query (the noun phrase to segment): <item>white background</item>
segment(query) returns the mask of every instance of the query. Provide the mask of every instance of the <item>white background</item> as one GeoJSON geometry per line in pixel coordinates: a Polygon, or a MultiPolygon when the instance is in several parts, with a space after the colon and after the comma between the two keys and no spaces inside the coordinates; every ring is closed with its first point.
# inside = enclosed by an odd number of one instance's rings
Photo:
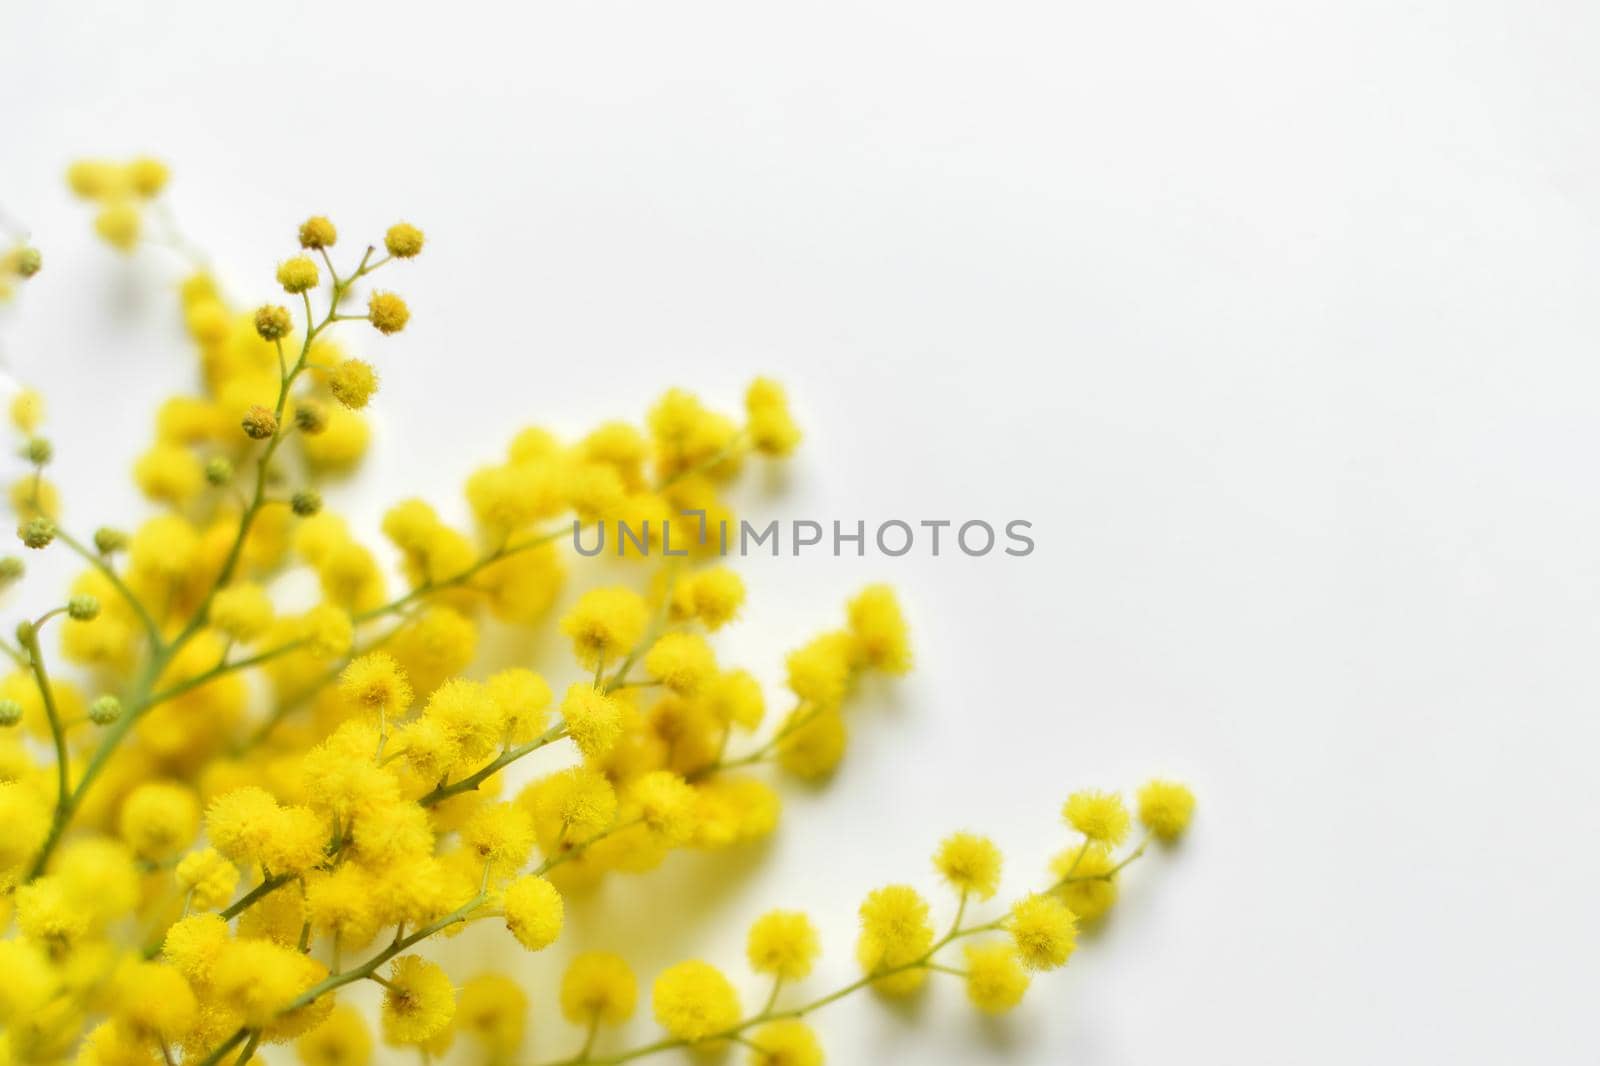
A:
{"type": "MultiPolygon", "coordinates": [[[[909,1012],[854,998],[818,1017],[833,1061],[1046,1064],[1592,1061],[1594,767],[1600,486],[1596,486],[1597,8],[1577,2],[1158,2],[1138,4],[729,4],[399,5],[11,4],[0,18],[0,199],[44,247],[47,267],[0,327],[7,368],[50,392],[70,514],[84,528],[136,507],[126,468],[149,435],[149,405],[192,372],[168,292],[174,263],[154,250],[124,262],[95,241],[59,178],[70,157],[156,152],[174,162],[174,209],[241,300],[263,300],[302,216],[325,211],[352,243],[403,216],[427,228],[428,252],[388,280],[411,300],[415,324],[395,340],[353,334],[384,372],[374,456],[353,498],[369,525],[383,503],[420,491],[459,513],[459,480],[531,421],[574,432],[605,416],[636,416],[674,383],[728,407],[756,371],[788,381],[809,436],[780,493],[755,492],[748,513],[775,517],[1033,520],[1039,548],[1031,558],[777,559],[747,565],[752,604],[723,649],[775,682],[783,650],[832,622],[857,584],[883,578],[902,588],[915,628],[919,670],[892,695],[863,703],[846,766],[825,791],[789,790],[786,822],[770,848],[722,862],[691,858],[572,909],[572,938],[629,949],[645,969],[697,952],[740,972],[743,924],[770,905],[806,905],[823,924],[828,954],[812,990],[848,979],[854,907],[865,889],[893,879],[933,886],[927,856],[943,831],[990,830],[1011,856],[1008,892],[1039,883],[1044,860],[1066,840],[1055,811],[1071,788],[1132,786],[1153,772],[1192,780],[1202,803],[1191,840],[1130,870],[1120,911],[1010,1019],[985,1024],[949,980],[909,1012]],[[716,907],[669,925],[696,895],[716,907]]],[[[535,1058],[570,1053],[573,1033],[549,1014],[557,951],[536,962],[535,1058]]],[[[452,942],[454,973],[517,960],[504,935],[452,942]]]]}

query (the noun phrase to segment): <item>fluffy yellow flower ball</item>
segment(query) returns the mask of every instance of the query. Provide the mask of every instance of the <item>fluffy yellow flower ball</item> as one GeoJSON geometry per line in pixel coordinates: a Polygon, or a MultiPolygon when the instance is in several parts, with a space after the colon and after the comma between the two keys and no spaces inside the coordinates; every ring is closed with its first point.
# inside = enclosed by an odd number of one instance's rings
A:
{"type": "Polygon", "coordinates": [[[672,1037],[697,1044],[720,1034],[740,1021],[740,1004],[733,986],[719,970],[704,961],[686,961],[670,967],[658,976],[653,986],[652,1003],[656,1020],[672,1037]]]}
{"type": "Polygon", "coordinates": [[[1072,794],[1065,803],[1062,813],[1064,821],[1091,841],[1115,846],[1123,842],[1129,831],[1130,817],[1119,795],[1091,790],[1086,790],[1072,794]]]}
{"type": "Polygon", "coordinates": [[[397,258],[410,258],[419,254],[424,244],[424,233],[415,226],[403,222],[390,226],[385,235],[385,246],[389,254],[397,258]]]}
{"type": "Polygon", "coordinates": [[[1144,785],[1137,794],[1138,818],[1157,839],[1167,843],[1177,840],[1187,829],[1195,807],[1195,799],[1190,789],[1179,783],[1161,780],[1153,780],[1144,785]]]}
{"type": "Polygon", "coordinates": [[[392,334],[403,330],[409,321],[410,313],[406,303],[397,295],[390,292],[376,292],[369,298],[368,309],[368,317],[374,327],[384,334],[392,334]]]}
{"type": "Polygon", "coordinates": [[[175,879],[182,890],[189,893],[192,906],[199,909],[213,909],[225,905],[231,897],[239,881],[239,872],[236,866],[213,847],[188,853],[175,868],[175,879]]]}
{"type": "Polygon", "coordinates": [[[914,965],[932,946],[935,934],[929,919],[928,903],[912,888],[905,885],[891,885],[871,892],[860,908],[861,930],[857,945],[857,960],[865,972],[875,975],[894,970],[873,983],[879,991],[889,995],[906,995],[916,990],[926,978],[927,969],[914,965]]]}
{"type": "Polygon", "coordinates": [[[385,1041],[394,1044],[421,1044],[433,1038],[450,1025],[456,1010],[455,993],[449,978],[440,967],[415,955],[407,955],[394,960],[388,980],[381,1010],[381,1022],[385,1041]]]}
{"type": "Polygon", "coordinates": [[[518,879],[506,888],[504,895],[505,922],[508,929],[525,948],[532,951],[542,950],[558,939],[563,923],[563,905],[560,895],[552,885],[542,877],[529,876],[518,879]]]}
{"type": "Polygon", "coordinates": [[[1105,845],[1090,843],[1064,850],[1052,861],[1052,870],[1063,882],[1058,890],[1060,897],[1081,922],[1091,922],[1100,918],[1116,903],[1119,888],[1114,875],[1115,859],[1105,845]]]}
{"type": "Polygon", "coordinates": [[[807,1024],[795,1019],[786,1019],[761,1026],[750,1035],[748,1042],[751,1046],[747,1060],[750,1066],[824,1066],[824,1054],[813,1030],[807,1024]]]}
{"type": "Polygon", "coordinates": [[[585,683],[576,683],[569,687],[561,706],[561,713],[569,734],[585,758],[595,759],[602,758],[611,750],[622,730],[622,710],[617,701],[585,683]]]}
{"type": "Polygon", "coordinates": [[[405,673],[393,657],[383,652],[373,652],[351,661],[339,675],[339,693],[350,705],[375,718],[382,716],[392,721],[403,716],[412,704],[413,691],[405,673]]]}
{"type": "Polygon", "coordinates": [[[560,623],[562,629],[572,641],[576,657],[581,665],[591,669],[603,661],[611,661],[626,653],[639,642],[648,623],[649,611],[644,599],[630,589],[618,587],[605,587],[592,590],[584,594],[560,623]]]}
{"type": "Polygon", "coordinates": [[[366,407],[371,396],[377,392],[379,383],[378,376],[372,365],[360,359],[346,359],[338,364],[328,376],[328,386],[335,399],[348,408],[358,410],[366,407]]]}
{"type": "Polygon", "coordinates": [[[139,858],[149,862],[160,862],[175,855],[194,839],[199,827],[199,804],[193,790],[174,782],[147,782],[136,787],[123,803],[119,818],[119,834],[139,858]]]}
{"type": "Polygon", "coordinates": [[[1002,858],[999,848],[989,839],[969,833],[955,833],[944,840],[934,858],[935,868],[951,886],[964,893],[970,893],[979,900],[986,900],[992,897],[999,886],[1002,858]]]}
{"type": "Polygon", "coordinates": [[[369,1029],[360,1011],[348,1005],[338,1004],[323,1023],[298,1039],[294,1048],[303,1066],[367,1066],[372,1062],[373,1042],[369,1029]]]}
{"type": "Polygon", "coordinates": [[[278,265],[276,279],[286,292],[292,294],[304,293],[316,287],[319,282],[319,273],[316,263],[308,256],[295,256],[278,265]]]}
{"type": "Polygon", "coordinates": [[[1019,959],[1024,966],[1033,970],[1050,970],[1064,965],[1076,947],[1077,922],[1072,912],[1057,898],[1035,893],[1016,903],[1006,921],[1006,928],[1011,933],[1019,959]]]}
{"type": "Polygon", "coordinates": [[[968,945],[965,950],[966,964],[966,989],[970,1002],[986,1013],[997,1014],[1009,1011],[1020,1003],[1030,983],[1029,975],[1019,962],[1016,950],[1011,944],[1001,942],[981,945],[968,945]]]}
{"type": "Polygon", "coordinates": [[[753,970],[785,980],[797,980],[808,976],[820,951],[817,933],[809,918],[803,912],[776,910],[763,915],[751,927],[747,941],[747,956],[753,970]]]}
{"type": "Polygon", "coordinates": [[[502,973],[484,973],[469,979],[462,987],[457,1006],[456,1028],[474,1038],[492,1061],[507,1061],[520,1049],[525,1032],[528,998],[516,981],[502,973]]]}
{"type": "Polygon", "coordinates": [[[637,999],[637,984],[633,972],[621,957],[610,952],[590,951],[575,956],[564,974],[560,989],[560,1005],[563,1016],[574,1024],[586,1025],[593,1021],[608,1025],[618,1025],[628,1020],[634,1012],[637,999]]]}

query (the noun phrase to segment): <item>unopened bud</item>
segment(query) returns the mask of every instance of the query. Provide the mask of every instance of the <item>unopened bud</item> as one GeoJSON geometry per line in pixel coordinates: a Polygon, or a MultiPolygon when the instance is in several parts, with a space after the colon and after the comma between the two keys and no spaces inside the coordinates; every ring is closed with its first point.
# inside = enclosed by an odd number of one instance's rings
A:
{"type": "Polygon", "coordinates": [[[106,694],[98,697],[91,703],[88,712],[88,717],[94,724],[104,726],[116,722],[122,715],[122,706],[120,700],[114,695],[106,694]]]}
{"type": "Polygon", "coordinates": [[[320,495],[313,490],[302,490],[294,493],[291,499],[291,507],[295,515],[302,517],[309,517],[315,515],[321,510],[322,502],[320,495]]]}
{"type": "Polygon", "coordinates": [[[102,554],[113,554],[125,548],[128,542],[127,534],[111,527],[100,527],[94,533],[93,540],[97,550],[102,554]]]}
{"type": "Polygon", "coordinates": [[[37,516],[22,524],[18,530],[18,534],[25,546],[31,549],[41,549],[46,547],[53,541],[56,531],[53,522],[42,516],[37,516]]]}
{"type": "Polygon", "coordinates": [[[292,320],[286,308],[274,305],[264,305],[255,312],[254,321],[256,330],[259,336],[268,341],[276,341],[288,335],[292,328],[292,320]]]}
{"type": "Polygon", "coordinates": [[[24,712],[22,705],[14,699],[0,699],[0,727],[15,727],[20,721],[24,712]]]}
{"type": "Polygon", "coordinates": [[[97,598],[88,594],[79,594],[68,598],[67,611],[70,618],[79,621],[91,621],[100,614],[100,604],[97,598]]]}
{"type": "Polygon", "coordinates": [[[217,456],[209,459],[205,467],[205,477],[208,483],[214,486],[223,486],[232,480],[234,473],[233,463],[225,457],[217,456]]]}
{"type": "Polygon", "coordinates": [[[294,417],[296,427],[303,433],[309,435],[321,434],[326,428],[327,421],[325,411],[318,405],[308,402],[302,402],[295,408],[294,417]]]}
{"type": "Polygon", "coordinates": [[[279,426],[274,412],[260,405],[254,405],[246,412],[241,424],[246,435],[252,439],[259,440],[272,438],[276,433],[279,426]]]}

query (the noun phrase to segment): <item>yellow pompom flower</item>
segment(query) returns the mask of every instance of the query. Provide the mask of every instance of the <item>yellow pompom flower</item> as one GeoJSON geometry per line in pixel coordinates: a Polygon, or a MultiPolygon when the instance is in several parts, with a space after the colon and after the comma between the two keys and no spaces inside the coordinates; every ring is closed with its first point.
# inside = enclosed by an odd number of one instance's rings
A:
{"type": "Polygon", "coordinates": [[[456,1027],[473,1037],[492,1060],[504,1061],[515,1055],[523,1042],[528,1004],[527,997],[515,980],[503,974],[485,973],[469,979],[462,987],[457,1006],[456,1027]]]}
{"type": "Polygon", "coordinates": [[[157,781],[141,784],[132,791],[123,803],[119,818],[119,834],[139,858],[149,862],[160,862],[175,855],[194,839],[199,827],[199,804],[192,790],[174,782],[157,781]]]}
{"type": "Polygon", "coordinates": [[[803,1022],[796,1019],[786,1019],[763,1025],[750,1034],[747,1042],[751,1045],[747,1061],[750,1066],[823,1066],[825,1057],[813,1030],[803,1022]]]}
{"type": "Polygon", "coordinates": [[[1060,900],[1048,895],[1033,894],[1017,902],[1006,920],[1006,929],[1011,933],[1018,957],[1024,967],[1034,970],[1050,970],[1064,965],[1076,947],[1077,924],[1075,916],[1060,900]]]}
{"type": "Polygon", "coordinates": [[[212,846],[187,854],[178,864],[175,870],[175,878],[181,889],[189,893],[192,906],[199,909],[213,909],[223,906],[231,898],[239,879],[238,868],[212,846]]]}
{"type": "Polygon", "coordinates": [[[958,891],[971,894],[979,900],[986,900],[992,897],[999,886],[1002,858],[999,848],[989,839],[969,833],[955,833],[944,840],[934,858],[935,867],[944,879],[958,891]]]}
{"type": "MultiPolygon", "coordinates": [[[[282,1013],[299,995],[317,983],[326,972],[324,967],[293,948],[264,939],[237,939],[223,945],[212,972],[211,990],[217,1004],[236,1014],[243,1023],[253,1028],[265,1028],[270,1036],[293,1035],[297,1025],[319,1020],[320,1011],[298,1010],[287,1016],[282,1013]]],[[[330,996],[325,1002],[330,1009],[333,1002],[330,996]]]]}
{"type": "Polygon", "coordinates": [[[980,945],[968,945],[965,950],[966,964],[966,990],[970,1001],[985,1013],[998,1014],[1011,1010],[1020,1003],[1030,984],[1030,976],[1020,963],[1015,949],[1011,944],[1000,942],[980,945]]]}
{"type": "Polygon", "coordinates": [[[1057,892],[1071,911],[1083,922],[1091,922],[1101,917],[1116,903],[1119,888],[1113,872],[1116,864],[1111,852],[1105,845],[1090,843],[1064,850],[1052,861],[1052,870],[1062,882],[1057,892]]]}
{"type": "Polygon", "coordinates": [[[526,949],[538,952],[552,943],[559,937],[563,922],[563,902],[557,890],[544,878],[530,875],[519,879],[507,887],[504,894],[505,923],[508,929],[526,949]]]}
{"type": "Polygon", "coordinates": [[[319,272],[316,264],[309,256],[295,256],[278,265],[276,276],[278,282],[289,294],[301,294],[315,288],[319,282],[319,272]]]}
{"type": "Polygon", "coordinates": [[[199,459],[188,449],[177,445],[157,444],[138,459],[134,469],[135,480],[146,497],[152,500],[182,506],[194,499],[203,487],[204,475],[199,459]]]}
{"type": "Polygon", "coordinates": [[[373,652],[351,661],[339,675],[339,692],[348,703],[368,715],[394,720],[403,716],[410,707],[413,697],[413,691],[404,671],[391,655],[383,652],[373,652]]]}
{"type": "Polygon", "coordinates": [[[66,174],[67,183],[73,194],[83,199],[95,199],[122,193],[125,185],[125,173],[121,167],[108,161],[96,159],[85,159],[73,162],[69,167],[66,174]]]}
{"type": "Polygon", "coordinates": [[[1092,790],[1085,790],[1071,794],[1063,807],[1062,816],[1067,823],[1091,841],[1116,846],[1126,838],[1130,825],[1129,815],[1119,795],[1092,790]]]}
{"type": "Polygon", "coordinates": [[[608,1025],[620,1025],[632,1016],[637,1002],[637,983],[633,972],[620,956],[609,952],[591,951],[577,954],[569,964],[563,976],[560,989],[560,1006],[563,1016],[574,1024],[585,1025],[595,1022],[608,1025]]]}
{"type": "Polygon", "coordinates": [[[298,232],[299,244],[309,250],[319,250],[334,246],[337,239],[337,229],[330,220],[322,216],[312,216],[301,225],[298,232]]]}
{"type": "Polygon", "coordinates": [[[747,390],[745,402],[750,438],[756,449],[771,456],[780,457],[790,454],[801,440],[802,434],[789,412],[786,394],[781,385],[768,379],[762,378],[754,381],[747,390]]]}
{"type": "Polygon", "coordinates": [[[531,784],[517,800],[533,813],[541,840],[548,849],[560,842],[582,840],[608,827],[616,816],[618,801],[614,788],[604,775],[587,766],[575,766],[548,776],[531,784]]]}
{"type": "Polygon", "coordinates": [[[461,831],[462,840],[494,874],[503,875],[520,869],[527,861],[535,842],[532,818],[521,808],[509,803],[484,805],[469,819],[461,831]]]}
{"type": "Polygon", "coordinates": [[[440,967],[415,955],[406,955],[394,960],[385,988],[381,1016],[384,1039],[391,1044],[421,1044],[431,1039],[449,1026],[454,1016],[456,1006],[454,989],[448,977],[440,967]]]}
{"type": "Polygon", "coordinates": [[[788,688],[801,700],[819,707],[836,708],[848,693],[852,680],[852,664],[856,652],[855,639],[848,633],[826,633],[789,654],[786,659],[788,688]]]}
{"type": "Polygon", "coordinates": [[[797,980],[808,976],[820,951],[817,933],[809,918],[803,912],[776,910],[761,916],[751,927],[747,941],[747,956],[753,971],[772,975],[783,980],[797,980]]]}
{"type": "Polygon", "coordinates": [[[257,860],[273,830],[273,821],[280,808],[272,795],[259,787],[246,786],[219,795],[212,800],[206,812],[207,834],[213,846],[225,856],[237,862],[253,862],[257,860]]]}
{"type": "Polygon", "coordinates": [[[637,593],[625,588],[606,587],[592,590],[584,594],[561,621],[561,628],[573,642],[575,655],[581,665],[591,669],[602,661],[615,659],[637,645],[645,630],[649,616],[647,605],[637,593]]]}
{"type": "Polygon", "coordinates": [[[888,585],[873,585],[864,589],[848,604],[848,619],[855,657],[863,666],[897,675],[906,673],[912,667],[908,628],[893,590],[888,585]]]}
{"type": "Polygon", "coordinates": [[[745,586],[738,574],[729,567],[718,566],[704,570],[681,581],[674,591],[673,602],[674,614],[678,619],[695,618],[713,632],[735,619],[745,599],[745,586]]]}
{"type": "Polygon", "coordinates": [[[785,720],[783,739],[778,751],[778,760],[783,769],[805,779],[817,779],[832,772],[843,756],[847,741],[847,730],[842,714],[834,707],[815,712],[800,707],[785,720]]]}
{"type": "Polygon", "coordinates": [[[324,604],[313,608],[300,618],[301,635],[309,652],[320,659],[332,659],[341,657],[349,652],[353,638],[353,628],[350,616],[346,611],[331,605],[324,604]]]}
{"type": "Polygon", "coordinates": [[[119,975],[118,1001],[114,1016],[140,1039],[152,1043],[170,1043],[186,1034],[194,1023],[198,1008],[196,998],[188,982],[176,969],[160,962],[137,962],[119,975]]]}
{"type": "Polygon", "coordinates": [[[917,990],[926,979],[926,968],[917,964],[932,946],[935,934],[929,919],[929,909],[925,900],[911,886],[891,885],[871,892],[860,908],[861,929],[856,950],[858,963],[868,975],[885,974],[874,982],[874,987],[884,994],[894,996],[907,995],[917,990]]]}
{"type": "Polygon", "coordinates": [[[697,800],[696,792],[679,774],[661,770],[644,773],[628,783],[627,798],[631,806],[638,809],[638,816],[650,833],[668,844],[684,843],[693,832],[697,800]]]}
{"type": "Polygon", "coordinates": [[[673,691],[685,695],[694,695],[714,677],[717,667],[713,652],[704,639],[696,634],[681,632],[671,632],[659,638],[644,657],[644,665],[649,674],[673,691]]]}
{"type": "Polygon", "coordinates": [[[138,157],[131,161],[126,167],[126,177],[129,185],[138,196],[148,199],[157,195],[165,188],[170,175],[169,168],[162,161],[149,157],[138,157]]]}
{"type": "Polygon", "coordinates": [[[21,433],[32,435],[42,424],[45,417],[45,402],[40,393],[32,389],[23,389],[12,400],[9,407],[9,416],[12,423],[21,433]]]}
{"type": "Polygon", "coordinates": [[[265,632],[273,623],[274,611],[271,599],[261,587],[252,583],[241,583],[219,590],[213,598],[209,618],[212,625],[232,639],[248,644],[265,632]]]}
{"type": "Polygon", "coordinates": [[[388,292],[376,292],[369,298],[368,309],[368,317],[374,327],[384,334],[393,334],[404,329],[409,320],[410,314],[408,307],[398,295],[388,292]]]}
{"type": "Polygon", "coordinates": [[[359,1010],[344,1004],[336,1005],[323,1023],[298,1039],[294,1048],[303,1066],[368,1066],[372,1062],[373,1042],[367,1024],[359,1010]]]}
{"type": "Polygon", "coordinates": [[[95,217],[94,225],[97,232],[109,245],[126,253],[136,247],[140,236],[141,222],[139,211],[130,203],[121,202],[108,205],[95,217]]]}
{"type": "Polygon", "coordinates": [[[63,878],[57,875],[45,875],[17,887],[14,898],[16,924],[23,935],[57,957],[71,951],[90,931],[90,916],[73,896],[63,878]]]}
{"type": "Polygon", "coordinates": [[[209,983],[219,957],[230,937],[227,921],[215,913],[198,913],[182,918],[168,927],[162,946],[162,957],[194,984],[203,985],[209,983]]]}
{"type": "Polygon", "coordinates": [[[585,683],[576,683],[569,687],[561,706],[561,714],[569,735],[585,758],[603,758],[615,743],[622,730],[622,710],[616,700],[585,683]]]}
{"type": "Polygon", "coordinates": [[[1195,807],[1195,799],[1190,789],[1179,783],[1162,780],[1151,780],[1138,791],[1137,798],[1139,819],[1157,839],[1167,843],[1177,840],[1187,828],[1195,807]]]}
{"type": "Polygon", "coordinates": [[[410,258],[419,254],[424,244],[424,233],[415,226],[403,222],[390,226],[385,235],[385,246],[389,254],[397,258],[410,258]]]}
{"type": "Polygon", "coordinates": [[[549,686],[542,677],[530,670],[523,668],[512,668],[493,675],[485,682],[488,694],[498,707],[504,723],[507,738],[512,745],[525,745],[543,733],[552,696],[549,686]]]}
{"type": "Polygon", "coordinates": [[[366,407],[371,396],[377,392],[379,383],[378,375],[370,363],[357,359],[346,359],[338,364],[328,376],[328,387],[335,399],[348,408],[358,410],[366,407]]]}
{"type": "Polygon", "coordinates": [[[698,1043],[722,1033],[737,1023],[740,1017],[740,1005],[734,987],[719,970],[704,961],[686,961],[670,967],[658,976],[653,986],[652,1003],[656,1020],[672,1037],[692,1043],[698,1043]]]}

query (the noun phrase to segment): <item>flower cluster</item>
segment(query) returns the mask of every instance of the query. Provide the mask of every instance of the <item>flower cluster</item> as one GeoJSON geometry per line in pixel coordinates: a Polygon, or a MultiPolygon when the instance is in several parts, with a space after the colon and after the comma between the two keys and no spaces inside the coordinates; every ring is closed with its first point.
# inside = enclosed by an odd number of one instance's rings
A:
{"type": "MultiPolygon", "coordinates": [[[[528,426],[464,483],[472,526],[458,529],[422,498],[396,502],[381,520],[387,547],[365,542],[323,504],[318,485],[361,460],[381,372],[334,336],[349,321],[392,336],[411,319],[406,300],[372,281],[425,251],[424,232],[404,221],[347,257],[333,221],[309,217],[276,270],[273,301],[238,306],[203,268],[182,279],[179,306],[198,358],[197,386],[164,402],[131,472],[152,510],[138,525],[75,529],[53,481],[43,398],[24,390],[10,404],[24,470],[9,488],[21,549],[0,561],[0,584],[22,581],[29,552],[67,552],[83,564],[66,597],[0,643],[14,670],[0,679],[0,1007],[0,1062],[105,1065],[248,1062],[263,1044],[288,1042],[309,1066],[360,1066],[391,1046],[442,1055],[462,1036],[473,1062],[529,1061],[524,1022],[535,990],[508,973],[450,974],[427,955],[431,940],[486,921],[531,953],[562,937],[566,900],[611,874],[643,875],[676,849],[731,849],[775,831],[781,777],[826,778],[845,756],[852,699],[865,675],[903,675],[913,663],[906,621],[888,586],[861,589],[833,627],[786,655],[786,700],[771,714],[755,676],[720,657],[715,636],[745,612],[745,584],[705,546],[682,557],[634,552],[634,579],[569,594],[561,541],[575,523],[626,520],[644,530],[685,509],[728,516],[727,488],[751,462],[786,457],[802,437],[777,382],[752,382],[738,414],[718,412],[684,390],[667,391],[640,424],[611,421],[574,441],[528,426]],[[478,668],[480,633],[489,624],[555,627],[569,652],[545,667],[478,668]],[[312,607],[288,608],[277,579],[305,573],[319,592],[312,607]],[[340,994],[359,981],[382,989],[375,1022],[340,994]]],[[[804,1018],[858,989],[909,996],[934,973],[958,974],[978,1009],[999,1013],[1018,1004],[1034,974],[1066,963],[1080,922],[1099,919],[1115,901],[1120,872],[1154,840],[1170,844],[1185,832],[1195,800],[1181,784],[1149,783],[1131,815],[1117,794],[1082,792],[1068,798],[1063,817],[1083,838],[1061,854],[1049,885],[981,921],[968,914],[1000,891],[1001,853],[988,838],[959,832],[939,846],[933,866],[957,898],[942,934],[923,895],[907,884],[876,889],[860,907],[859,979],[839,990],[789,1003],[823,948],[804,913],[777,909],[753,924],[746,949],[751,970],[770,985],[763,1007],[746,1012],[734,982],[706,961],[684,961],[656,975],[647,995],[662,1036],[629,1050],[600,1051],[637,1009],[640,982],[620,955],[580,952],[550,995],[576,1029],[560,1063],[615,1063],[677,1048],[743,1044],[756,1066],[820,1064],[822,1048],[804,1018]],[[1136,818],[1146,835],[1121,855],[1136,818]]],[[[173,229],[160,197],[168,175],[159,162],[75,164],[69,185],[98,206],[97,231],[124,252],[173,229]]],[[[5,258],[14,277],[38,272],[39,256],[5,258]]]]}

